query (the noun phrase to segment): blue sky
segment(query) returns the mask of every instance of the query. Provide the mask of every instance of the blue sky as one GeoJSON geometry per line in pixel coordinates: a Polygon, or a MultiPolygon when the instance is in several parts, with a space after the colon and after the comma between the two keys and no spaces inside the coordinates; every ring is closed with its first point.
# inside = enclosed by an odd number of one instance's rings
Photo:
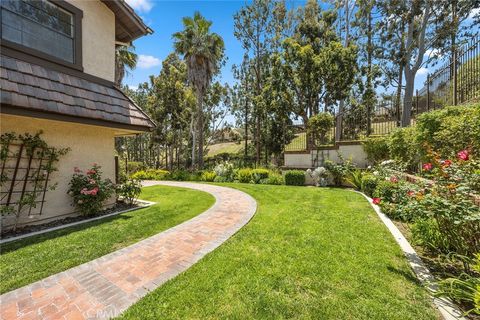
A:
{"type": "MultiPolygon", "coordinates": [[[[240,64],[244,53],[241,46],[234,36],[233,15],[246,3],[245,1],[231,0],[216,1],[210,0],[198,1],[126,0],[150,27],[156,32],[152,35],[143,37],[134,42],[139,59],[137,67],[124,81],[128,86],[135,87],[140,83],[148,81],[149,75],[158,75],[161,68],[161,62],[167,55],[173,51],[173,45],[172,34],[183,29],[182,24],[182,16],[192,16],[194,12],[198,11],[209,20],[213,21],[212,30],[220,35],[224,39],[228,60],[221,73],[220,81],[232,84],[234,80],[231,70],[233,64],[240,64]]],[[[417,74],[415,88],[420,89],[423,85],[429,70],[422,67],[417,74]]],[[[294,5],[302,3],[305,1],[293,1],[294,5]]]]}

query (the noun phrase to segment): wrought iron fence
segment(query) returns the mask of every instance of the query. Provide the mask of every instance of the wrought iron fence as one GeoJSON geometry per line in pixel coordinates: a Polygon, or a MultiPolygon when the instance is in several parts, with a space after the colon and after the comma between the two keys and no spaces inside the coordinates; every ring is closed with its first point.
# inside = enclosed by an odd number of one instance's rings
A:
{"type": "Polygon", "coordinates": [[[449,105],[455,105],[480,101],[480,37],[477,36],[473,38],[462,48],[457,53],[452,55],[453,57],[433,74],[428,75],[424,87],[417,91],[416,96],[416,103],[413,107],[417,114],[449,105]]]}
{"type": "MultiPolygon", "coordinates": [[[[450,105],[456,105],[474,102],[480,102],[480,36],[475,36],[446,63],[434,73],[428,76],[423,88],[417,91],[412,103],[412,123],[416,122],[415,117],[419,114],[450,105]]],[[[291,143],[285,147],[285,151],[303,151],[334,144],[337,130],[341,127],[340,141],[347,141],[362,140],[370,136],[379,136],[388,134],[400,125],[401,113],[403,102],[402,96],[399,102],[395,93],[381,97],[369,111],[365,106],[357,105],[347,106],[341,116],[335,115],[335,125],[324,141],[314,141],[308,136],[306,128],[300,125],[295,126],[295,137],[291,143]]]]}

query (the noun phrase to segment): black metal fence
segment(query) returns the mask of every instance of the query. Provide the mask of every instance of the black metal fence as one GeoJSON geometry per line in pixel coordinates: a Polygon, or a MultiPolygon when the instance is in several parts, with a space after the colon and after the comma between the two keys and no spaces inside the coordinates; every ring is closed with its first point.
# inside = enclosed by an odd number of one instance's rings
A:
{"type": "MultiPolygon", "coordinates": [[[[452,105],[480,102],[480,36],[474,37],[435,72],[428,75],[423,88],[417,90],[412,103],[412,122],[415,123],[415,117],[422,113],[452,105]]],[[[362,140],[370,136],[379,136],[388,134],[396,128],[400,126],[401,112],[403,104],[403,97],[399,97],[395,94],[381,96],[370,110],[361,105],[347,105],[341,116],[335,114],[335,125],[327,135],[325,141],[312,141],[303,126],[295,126],[295,138],[285,149],[285,151],[304,151],[315,147],[331,145],[335,143],[337,131],[341,127],[340,141],[362,140]]]]}
{"type": "Polygon", "coordinates": [[[428,76],[423,88],[417,91],[416,98],[416,104],[413,106],[417,113],[420,113],[450,105],[456,105],[480,101],[480,37],[477,36],[473,38],[455,54],[453,54],[449,61],[446,63],[434,73],[428,76]]]}

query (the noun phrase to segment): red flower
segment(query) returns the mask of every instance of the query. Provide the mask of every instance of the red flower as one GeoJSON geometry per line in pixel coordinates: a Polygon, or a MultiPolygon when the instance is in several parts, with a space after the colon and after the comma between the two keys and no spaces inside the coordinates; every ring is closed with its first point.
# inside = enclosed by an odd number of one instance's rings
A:
{"type": "Polygon", "coordinates": [[[90,171],[89,169],[86,173],[88,174],[86,175],[92,175],[96,173],[96,171],[92,169],[90,171]]]}
{"type": "Polygon", "coordinates": [[[372,203],[376,205],[380,204],[381,200],[380,198],[373,198],[372,201],[372,203]]]}
{"type": "Polygon", "coordinates": [[[433,166],[431,163],[426,163],[422,165],[423,170],[428,171],[432,170],[433,166]]]}
{"type": "Polygon", "coordinates": [[[396,183],[399,181],[397,177],[395,176],[391,176],[390,179],[391,182],[396,183]]]}
{"type": "Polygon", "coordinates": [[[447,160],[442,161],[442,163],[443,167],[447,167],[451,166],[452,162],[452,161],[447,159],[447,160]]]}
{"type": "Polygon", "coordinates": [[[411,190],[407,192],[407,195],[411,197],[415,195],[415,192],[411,190]]]}
{"type": "Polygon", "coordinates": [[[462,150],[457,153],[458,158],[464,161],[470,160],[469,159],[469,154],[468,150],[464,149],[466,150],[462,150]]]}

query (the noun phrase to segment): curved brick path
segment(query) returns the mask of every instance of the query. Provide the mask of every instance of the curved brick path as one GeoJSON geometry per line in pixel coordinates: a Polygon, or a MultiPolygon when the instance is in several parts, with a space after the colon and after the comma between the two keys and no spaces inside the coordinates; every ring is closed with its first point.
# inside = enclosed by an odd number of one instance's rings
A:
{"type": "Polygon", "coordinates": [[[1,319],[83,319],[108,318],[116,316],[149,292],[188,268],[205,255],[223,243],[250,220],[256,211],[256,203],[254,199],[241,191],[219,186],[182,182],[164,182],[148,181],[143,184],[149,186],[157,184],[190,188],[208,192],[216,198],[216,202],[210,209],[186,222],[125,248],[29,285],[0,296],[1,310],[1,319]]]}

